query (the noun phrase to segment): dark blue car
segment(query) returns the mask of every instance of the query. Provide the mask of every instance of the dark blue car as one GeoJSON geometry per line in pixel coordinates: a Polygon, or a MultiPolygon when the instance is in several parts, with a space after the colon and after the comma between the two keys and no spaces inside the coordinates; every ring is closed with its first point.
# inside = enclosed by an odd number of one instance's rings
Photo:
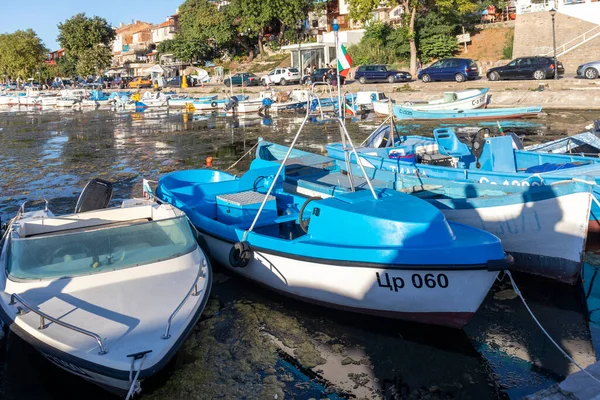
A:
{"type": "Polygon", "coordinates": [[[457,82],[463,82],[467,80],[479,78],[479,72],[477,64],[472,59],[458,58],[446,58],[438,61],[426,68],[421,70],[418,75],[418,79],[420,79],[424,82],[439,81],[448,81],[453,80],[457,82]]]}

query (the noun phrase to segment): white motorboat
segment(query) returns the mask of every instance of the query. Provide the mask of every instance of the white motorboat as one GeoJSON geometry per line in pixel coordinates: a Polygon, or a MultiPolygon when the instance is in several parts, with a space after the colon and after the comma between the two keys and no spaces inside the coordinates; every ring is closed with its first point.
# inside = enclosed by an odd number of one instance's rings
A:
{"type": "Polygon", "coordinates": [[[289,110],[295,110],[300,109],[305,107],[309,99],[309,90],[304,90],[294,89],[290,94],[279,92],[275,94],[275,102],[271,104],[269,110],[273,112],[279,112],[289,110]]]}
{"type": "Polygon", "coordinates": [[[166,95],[161,92],[154,92],[146,91],[137,104],[140,107],[164,107],[168,106],[170,95],[166,95]]]}
{"type": "Polygon", "coordinates": [[[234,101],[233,96],[223,107],[227,114],[240,114],[257,113],[263,108],[265,108],[273,104],[273,98],[274,94],[270,91],[261,91],[258,98],[256,98],[238,101],[234,101]]]}
{"type": "Polygon", "coordinates": [[[209,262],[196,241],[188,220],[182,212],[173,206],[143,199],[125,200],[120,207],[106,208],[112,189],[109,182],[94,179],[86,187],[79,200],[74,214],[55,216],[47,209],[26,212],[24,203],[1,237],[0,265],[5,269],[0,279],[0,314],[13,332],[29,343],[54,364],[110,391],[129,397],[140,389],[140,382],[160,370],[173,356],[200,317],[209,296],[212,274],[209,262]]]}
{"type": "MultiPolygon", "coordinates": [[[[447,110],[466,110],[475,109],[487,106],[488,100],[488,88],[482,89],[471,89],[462,91],[450,92],[444,92],[444,97],[428,101],[406,101],[402,103],[402,107],[420,111],[447,110]]],[[[390,115],[391,111],[390,99],[383,99],[373,102],[373,111],[378,114],[383,115],[390,115]]],[[[393,100],[392,104],[397,104],[393,100]]]]}

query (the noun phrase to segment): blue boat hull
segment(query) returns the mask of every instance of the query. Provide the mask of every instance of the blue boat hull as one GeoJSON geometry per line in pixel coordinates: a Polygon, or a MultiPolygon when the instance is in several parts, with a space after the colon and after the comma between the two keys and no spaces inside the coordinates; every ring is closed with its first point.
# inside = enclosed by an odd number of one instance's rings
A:
{"type": "MultiPolygon", "coordinates": [[[[588,229],[591,197],[591,186],[585,183],[567,182],[553,185],[529,186],[506,186],[426,177],[399,173],[391,170],[366,168],[374,185],[411,193],[424,199],[442,211],[449,221],[461,222],[492,233],[500,238],[506,251],[515,257],[515,269],[525,272],[544,276],[571,284],[577,282],[581,270],[588,229]]],[[[286,170],[286,182],[291,190],[310,196],[334,196],[346,193],[350,190],[346,177],[340,171],[347,169],[342,161],[301,151],[294,150],[286,170]]],[[[264,159],[282,159],[288,147],[262,141],[257,150],[257,157],[264,159]]],[[[353,163],[352,171],[356,188],[366,189],[360,168],[353,163]]]]}
{"type": "Polygon", "coordinates": [[[181,208],[200,232],[212,258],[226,268],[258,283],[290,296],[336,308],[455,327],[462,327],[478,308],[493,283],[498,271],[507,267],[511,259],[506,257],[497,238],[490,234],[461,224],[448,223],[436,208],[417,198],[393,191],[379,190],[376,201],[368,190],[326,199],[310,199],[285,190],[285,172],[274,186],[271,196],[265,196],[280,165],[276,162],[255,159],[249,171],[239,178],[223,172],[206,170],[182,171],[166,175],[158,182],[157,197],[181,208]],[[257,213],[262,203],[264,207],[258,218],[257,213]]]}
{"type": "Polygon", "coordinates": [[[491,120],[517,118],[536,117],[541,111],[543,107],[511,108],[481,109],[459,110],[421,111],[395,105],[393,105],[393,113],[396,118],[404,120],[408,119],[423,120],[491,120]]]}

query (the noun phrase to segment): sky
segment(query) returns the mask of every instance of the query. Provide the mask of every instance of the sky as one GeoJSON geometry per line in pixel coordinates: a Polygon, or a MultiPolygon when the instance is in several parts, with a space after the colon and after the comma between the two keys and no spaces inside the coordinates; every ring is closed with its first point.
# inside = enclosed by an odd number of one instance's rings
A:
{"type": "Polygon", "coordinates": [[[0,0],[0,33],[11,33],[17,30],[33,29],[43,41],[45,46],[51,50],[60,48],[56,40],[58,33],[57,25],[74,15],[83,11],[88,17],[96,15],[104,18],[112,25],[118,27],[120,22],[127,23],[137,20],[155,24],[165,21],[166,17],[174,13],[183,0],[59,0],[51,1],[47,0],[0,0]]]}

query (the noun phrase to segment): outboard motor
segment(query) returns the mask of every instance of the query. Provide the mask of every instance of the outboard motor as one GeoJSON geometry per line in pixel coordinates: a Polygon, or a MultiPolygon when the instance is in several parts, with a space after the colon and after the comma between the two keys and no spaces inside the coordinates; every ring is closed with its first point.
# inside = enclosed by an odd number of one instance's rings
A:
{"type": "Polygon", "coordinates": [[[273,100],[269,98],[263,98],[262,100],[262,104],[258,111],[259,115],[268,114],[269,108],[270,110],[272,103],[273,105],[273,100]]]}
{"type": "Polygon", "coordinates": [[[232,96],[231,98],[230,96],[228,103],[225,104],[224,109],[225,111],[234,110],[236,109],[238,104],[238,100],[236,97],[232,96]]]}
{"type": "Polygon", "coordinates": [[[596,119],[598,120],[594,120],[592,128],[592,133],[597,134],[595,135],[600,135],[600,119],[596,119]]]}
{"type": "Polygon", "coordinates": [[[83,212],[107,208],[112,196],[113,186],[111,182],[99,178],[95,178],[88,182],[88,183],[82,191],[75,207],[75,213],[83,212]]]}

